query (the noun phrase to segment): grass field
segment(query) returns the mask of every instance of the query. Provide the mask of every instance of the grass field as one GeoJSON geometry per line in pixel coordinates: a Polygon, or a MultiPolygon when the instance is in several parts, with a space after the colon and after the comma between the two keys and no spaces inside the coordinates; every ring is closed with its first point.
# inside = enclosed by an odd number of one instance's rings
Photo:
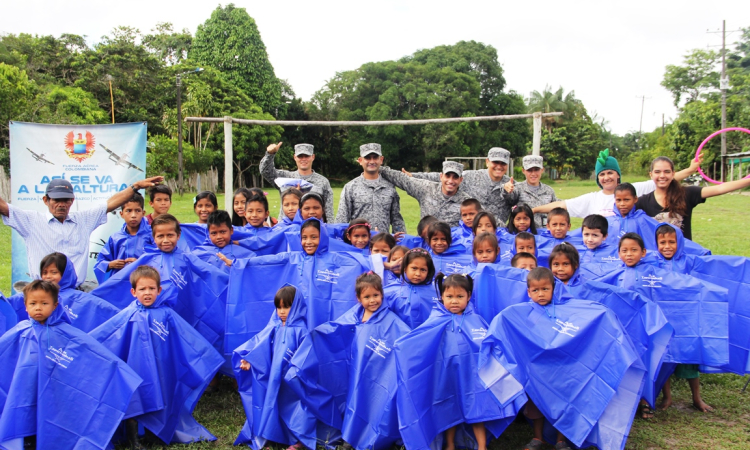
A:
{"type": "MultiPolygon", "coordinates": [[[[733,375],[702,375],[702,391],[704,400],[715,408],[715,412],[704,414],[692,408],[689,388],[683,379],[673,383],[674,406],[666,412],[658,411],[654,419],[647,421],[635,418],[626,449],[750,449],[750,393],[740,393],[746,379],[733,375]]],[[[729,254],[750,257],[750,195],[731,194],[708,200],[706,204],[696,207],[693,218],[693,232],[695,240],[717,254],[729,254]]],[[[244,413],[239,397],[228,380],[223,378],[219,392],[201,399],[195,411],[196,418],[218,437],[216,442],[191,444],[189,448],[204,449],[230,449],[244,421],[244,413]]],[[[515,422],[498,440],[493,441],[490,446],[491,450],[520,449],[531,438],[531,429],[524,423],[515,422]]],[[[10,229],[0,224],[0,289],[6,293],[10,292],[10,229]]],[[[598,189],[593,181],[553,182],[558,198],[570,198],[598,189]]],[[[415,234],[420,208],[415,200],[401,191],[402,211],[409,233],[415,234]]],[[[171,212],[184,222],[195,222],[195,216],[192,210],[192,193],[175,199],[171,212]]],[[[279,212],[279,199],[275,192],[270,192],[271,213],[279,212]]],[[[341,188],[334,188],[336,205],[341,188]]],[[[574,219],[573,228],[580,226],[581,219],[574,219]]],[[[223,197],[219,197],[219,205],[223,204],[223,197]]]]}

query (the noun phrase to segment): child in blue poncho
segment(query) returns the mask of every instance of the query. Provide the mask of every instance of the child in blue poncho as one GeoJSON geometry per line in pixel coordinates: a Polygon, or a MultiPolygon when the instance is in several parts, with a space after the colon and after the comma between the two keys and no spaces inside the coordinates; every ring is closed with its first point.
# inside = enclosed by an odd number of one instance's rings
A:
{"type": "MultiPolygon", "coordinates": [[[[370,272],[361,275],[356,279],[355,288],[358,304],[337,319],[319,326],[311,332],[291,358],[291,362],[285,380],[298,395],[306,406],[323,424],[340,431],[344,441],[357,450],[385,450],[391,448],[400,438],[396,407],[397,380],[395,355],[393,351],[395,341],[409,333],[409,327],[383,305],[383,291],[380,276],[370,272]]],[[[306,445],[315,449],[315,441],[306,445]]]]}
{"type": "Polygon", "coordinates": [[[595,213],[584,218],[581,231],[582,242],[575,247],[579,251],[581,264],[599,264],[608,263],[619,264],[620,262],[618,255],[617,243],[608,240],[609,226],[608,219],[595,213]]]}
{"type": "Polygon", "coordinates": [[[402,245],[394,245],[387,255],[387,258],[384,262],[384,273],[383,282],[384,286],[388,286],[394,283],[399,283],[402,272],[402,262],[405,255],[410,249],[402,245]]]}
{"type": "Polygon", "coordinates": [[[538,264],[541,268],[547,266],[548,257],[553,248],[557,245],[563,242],[569,242],[575,245],[579,245],[581,241],[581,237],[573,233],[569,233],[571,227],[570,216],[567,210],[563,208],[554,208],[548,214],[547,229],[539,233],[537,237],[537,254],[538,264]]]}
{"type": "Polygon", "coordinates": [[[512,208],[506,230],[502,235],[502,241],[509,246],[513,244],[514,238],[518,233],[527,232],[536,235],[537,231],[532,210],[526,203],[519,203],[512,208]]]}
{"type": "Polygon", "coordinates": [[[384,295],[386,306],[399,316],[404,322],[412,328],[416,328],[427,320],[437,300],[432,282],[435,274],[435,268],[428,252],[420,247],[407,251],[402,260],[402,270],[400,276],[400,281],[386,286],[384,295]]]}
{"type": "Polygon", "coordinates": [[[464,242],[458,242],[454,243],[450,228],[448,224],[444,222],[435,222],[429,226],[427,233],[427,241],[429,245],[429,251],[434,263],[436,270],[445,273],[463,273],[467,272],[472,260],[470,251],[471,247],[464,242]]]}
{"type": "Polygon", "coordinates": [[[58,286],[50,281],[34,280],[24,288],[25,305],[29,318],[20,322],[0,338],[0,448],[7,449],[35,448],[44,449],[105,449],[126,413],[131,397],[143,380],[120,359],[87,334],[71,326],[67,314],[58,301],[58,286]]]}
{"type": "Polygon", "coordinates": [[[235,260],[255,256],[255,253],[233,242],[232,237],[233,229],[231,223],[231,218],[228,212],[222,210],[218,210],[210,213],[207,219],[208,236],[210,241],[196,248],[192,251],[198,258],[214,266],[227,272],[235,260]]]}
{"type": "Polygon", "coordinates": [[[468,248],[470,248],[475,234],[473,231],[473,224],[475,216],[482,211],[482,204],[476,199],[470,198],[463,201],[460,206],[460,213],[461,219],[459,226],[451,228],[451,233],[455,242],[464,244],[468,248]]]}

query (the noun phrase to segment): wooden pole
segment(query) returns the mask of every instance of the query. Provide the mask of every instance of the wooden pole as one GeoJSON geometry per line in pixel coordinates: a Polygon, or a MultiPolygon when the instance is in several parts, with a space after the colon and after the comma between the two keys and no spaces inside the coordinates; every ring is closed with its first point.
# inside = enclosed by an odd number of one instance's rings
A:
{"type": "Polygon", "coordinates": [[[533,130],[532,153],[535,157],[540,155],[541,136],[542,120],[543,114],[539,112],[535,112],[533,115],[533,130]]]}
{"type": "Polygon", "coordinates": [[[115,122],[114,109],[113,92],[111,78],[109,81],[109,85],[111,100],[111,106],[112,124],[116,123],[115,122]]]}
{"type": "Polygon", "coordinates": [[[232,131],[232,126],[233,120],[231,116],[224,116],[225,157],[224,159],[225,165],[224,189],[225,191],[225,210],[229,212],[233,211],[233,154],[232,131]]]}

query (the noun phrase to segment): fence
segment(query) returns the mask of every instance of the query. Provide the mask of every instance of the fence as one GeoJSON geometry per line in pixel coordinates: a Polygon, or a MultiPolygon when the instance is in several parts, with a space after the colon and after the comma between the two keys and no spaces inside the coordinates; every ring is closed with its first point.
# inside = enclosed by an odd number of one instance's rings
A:
{"type": "MultiPolygon", "coordinates": [[[[203,173],[195,173],[185,174],[185,178],[184,180],[186,192],[196,192],[207,191],[218,192],[219,184],[219,174],[218,169],[212,167],[203,173]]],[[[165,182],[173,192],[179,192],[178,180],[174,179],[166,179],[165,182]]]]}
{"type": "Polygon", "coordinates": [[[10,179],[6,174],[4,166],[0,165],[0,198],[8,200],[10,197],[10,179]]]}

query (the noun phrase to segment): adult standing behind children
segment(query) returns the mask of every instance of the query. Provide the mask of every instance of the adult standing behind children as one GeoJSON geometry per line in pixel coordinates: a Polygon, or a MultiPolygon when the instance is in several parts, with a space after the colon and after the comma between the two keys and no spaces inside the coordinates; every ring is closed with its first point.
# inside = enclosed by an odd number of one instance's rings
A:
{"type": "Polygon", "coordinates": [[[444,161],[442,173],[440,175],[440,183],[424,179],[414,178],[404,173],[382,166],[380,173],[387,181],[404,190],[419,202],[421,211],[421,217],[433,216],[440,221],[445,222],[452,227],[458,226],[461,218],[460,208],[462,201],[472,197],[461,188],[462,180],[463,164],[453,161],[444,161]]]}
{"type": "MultiPolygon", "coordinates": [[[[463,172],[463,189],[473,198],[478,199],[484,209],[493,214],[498,222],[506,223],[510,214],[511,206],[502,195],[503,191],[512,192],[513,188],[512,178],[506,175],[510,158],[510,151],[499,147],[493,147],[488,152],[486,160],[486,170],[467,170],[463,172]]],[[[440,181],[440,173],[411,173],[403,171],[408,175],[421,179],[440,181]]]]}
{"type": "MultiPolygon", "coordinates": [[[[609,155],[609,149],[605,149],[598,156],[595,168],[597,184],[602,190],[589,193],[570,199],[557,201],[533,208],[533,213],[547,213],[556,208],[566,208],[571,217],[584,218],[592,214],[597,214],[607,217],[614,215],[614,190],[621,182],[621,172],[619,164],[615,158],[609,155]]],[[[639,197],[654,191],[656,186],[653,180],[632,183],[639,197]]],[[[681,181],[694,173],[700,166],[702,155],[696,160],[691,161],[690,167],[674,174],[676,180],[681,181]]]]}
{"type": "Polygon", "coordinates": [[[692,230],[691,221],[693,208],[702,203],[708,198],[720,195],[750,186],[750,179],[746,178],[707,187],[695,186],[682,187],[674,170],[674,163],[667,157],[661,156],[654,159],[651,164],[649,173],[656,187],[655,191],[639,197],[635,207],[660,222],[668,222],[682,230],[685,238],[692,240],[692,230]]]}
{"type": "MultiPolygon", "coordinates": [[[[514,189],[510,191],[503,190],[503,197],[508,205],[514,206],[522,202],[532,208],[553,202],[558,201],[553,188],[545,184],[540,181],[544,172],[543,164],[543,160],[542,156],[528,155],[523,158],[523,173],[526,177],[525,181],[515,184],[514,189]]],[[[534,220],[537,230],[546,227],[547,218],[547,214],[543,213],[534,214],[534,220]]]]}
{"type": "Polygon", "coordinates": [[[48,208],[47,212],[23,210],[8,203],[0,197],[0,211],[4,223],[18,232],[24,240],[27,249],[28,267],[30,276],[35,279],[41,278],[38,269],[43,258],[50,253],[59,252],[65,254],[74,264],[77,277],[77,286],[85,281],[88,267],[89,243],[91,233],[101,225],[107,222],[106,214],[120,207],[133,197],[138,190],[157,185],[163,181],[162,175],[138,181],[110,197],[107,201],[87,210],[70,212],[75,198],[72,183],[63,179],[54,179],[47,186],[42,200],[48,208]]]}
{"type": "MultiPolygon", "coordinates": [[[[268,145],[266,154],[260,162],[259,169],[264,178],[270,183],[274,183],[277,178],[292,178],[305,180],[313,185],[311,192],[314,192],[321,196],[324,202],[326,217],[330,219],[334,217],[333,205],[334,195],[328,179],[312,170],[312,165],[315,158],[313,145],[302,143],[294,146],[295,151],[294,158],[297,165],[297,170],[293,171],[279,170],[275,168],[274,161],[275,156],[283,142],[268,145]]],[[[278,216],[282,216],[281,210],[278,216]]]]}
{"type": "Polygon", "coordinates": [[[356,218],[365,218],[369,223],[371,228],[379,231],[388,233],[405,232],[406,228],[404,220],[400,212],[400,198],[393,185],[381,177],[379,172],[384,160],[382,153],[381,145],[376,143],[371,143],[360,146],[360,156],[357,161],[363,168],[363,174],[344,185],[340,198],[335,223],[347,223],[356,218]]]}

